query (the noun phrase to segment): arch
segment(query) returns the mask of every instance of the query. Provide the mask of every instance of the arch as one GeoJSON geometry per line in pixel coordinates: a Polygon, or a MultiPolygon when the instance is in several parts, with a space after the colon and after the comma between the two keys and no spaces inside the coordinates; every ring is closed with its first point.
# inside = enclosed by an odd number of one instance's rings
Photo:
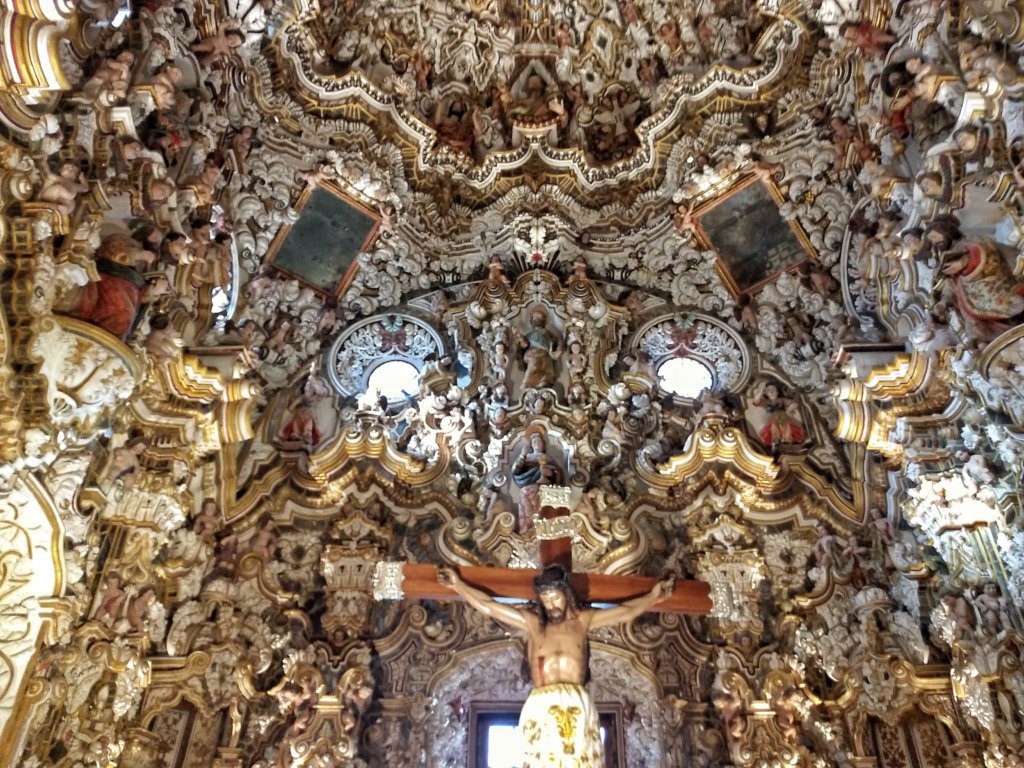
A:
{"type": "Polygon", "coordinates": [[[660,315],[643,324],[635,333],[630,346],[635,351],[644,351],[656,367],[673,358],[693,359],[712,372],[714,389],[737,393],[750,379],[752,365],[748,347],[740,335],[726,324],[709,315],[693,311],[680,312],[669,315],[660,315]]]}
{"type": "Polygon", "coordinates": [[[33,685],[28,672],[34,666],[38,650],[51,638],[56,628],[58,607],[56,601],[64,592],[63,526],[49,493],[31,476],[14,475],[0,493],[0,561],[4,566],[0,571],[0,612],[3,628],[0,632],[0,765],[13,764],[13,757],[21,752],[33,710],[46,698],[45,686],[33,685]]]}
{"type": "Polygon", "coordinates": [[[421,372],[429,359],[441,359],[444,355],[444,344],[439,334],[426,322],[407,314],[388,313],[370,317],[353,324],[335,339],[326,355],[324,369],[333,388],[344,396],[356,396],[366,391],[370,375],[381,364],[391,361],[405,361],[421,372]]]}
{"type": "MultiPolygon", "coordinates": [[[[518,641],[510,639],[482,644],[455,654],[447,665],[432,677],[427,686],[427,698],[437,702],[425,722],[427,761],[427,765],[468,765],[468,730],[466,724],[448,716],[452,709],[445,704],[456,699],[485,701],[524,702],[531,688],[523,673],[523,651],[518,641]]],[[[593,678],[589,686],[595,702],[621,701],[627,697],[635,707],[636,714],[630,722],[622,722],[627,764],[659,768],[668,764],[665,759],[669,729],[661,687],[652,671],[642,664],[635,654],[615,646],[592,642],[590,660],[593,678]]]]}

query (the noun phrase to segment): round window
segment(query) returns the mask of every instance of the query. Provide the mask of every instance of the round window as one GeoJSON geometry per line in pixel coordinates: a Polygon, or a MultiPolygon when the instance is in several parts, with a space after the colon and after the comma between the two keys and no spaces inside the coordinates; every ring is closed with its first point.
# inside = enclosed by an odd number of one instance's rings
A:
{"type": "Polygon", "coordinates": [[[418,391],[419,370],[412,363],[402,360],[391,360],[383,363],[372,370],[367,381],[367,392],[377,392],[392,402],[401,401],[406,394],[415,395],[418,391]]]}
{"type": "Polygon", "coordinates": [[[713,387],[714,377],[709,367],[703,363],[693,358],[684,357],[682,358],[670,358],[657,367],[657,371],[660,387],[665,391],[682,398],[694,399],[705,389],[713,387]]]}

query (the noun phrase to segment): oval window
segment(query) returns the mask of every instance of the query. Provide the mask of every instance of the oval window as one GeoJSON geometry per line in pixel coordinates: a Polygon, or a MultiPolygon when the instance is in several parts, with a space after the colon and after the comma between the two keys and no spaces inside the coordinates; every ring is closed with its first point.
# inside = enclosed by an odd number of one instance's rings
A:
{"type": "Polygon", "coordinates": [[[714,377],[709,367],[703,363],[692,358],[684,357],[682,358],[670,358],[657,367],[657,371],[660,387],[665,391],[682,398],[694,399],[705,389],[713,387],[714,377]]]}
{"type": "Polygon", "coordinates": [[[402,360],[391,360],[383,363],[372,370],[367,381],[367,391],[372,393],[376,392],[385,397],[391,402],[396,402],[404,399],[406,393],[416,395],[418,391],[419,370],[412,363],[402,360]]]}

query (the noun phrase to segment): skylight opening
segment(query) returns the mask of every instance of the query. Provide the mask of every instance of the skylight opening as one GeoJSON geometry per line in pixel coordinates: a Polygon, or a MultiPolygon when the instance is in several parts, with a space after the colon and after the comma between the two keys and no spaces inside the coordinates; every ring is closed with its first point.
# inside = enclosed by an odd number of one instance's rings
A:
{"type": "Polygon", "coordinates": [[[375,367],[370,374],[367,381],[367,392],[376,393],[387,398],[389,402],[397,402],[403,400],[407,393],[414,396],[418,390],[419,370],[412,364],[404,360],[389,360],[375,367]]]}
{"type": "Polygon", "coordinates": [[[675,357],[667,360],[658,366],[657,371],[660,387],[665,391],[682,398],[694,399],[705,389],[713,388],[714,378],[709,367],[696,359],[688,357],[675,357]]]}

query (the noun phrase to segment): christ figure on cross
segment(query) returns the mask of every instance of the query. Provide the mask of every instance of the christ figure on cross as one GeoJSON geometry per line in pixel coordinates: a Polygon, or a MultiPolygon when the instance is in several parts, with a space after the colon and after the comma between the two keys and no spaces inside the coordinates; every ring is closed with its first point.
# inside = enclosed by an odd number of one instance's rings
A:
{"type": "Polygon", "coordinates": [[[437,577],[440,584],[453,590],[473,607],[507,627],[526,634],[527,652],[533,687],[520,715],[519,729],[523,752],[523,768],[603,768],[604,759],[596,709],[586,688],[589,665],[588,630],[628,622],[671,596],[674,584],[672,576],[662,579],[647,593],[605,610],[579,606],[565,570],[561,565],[553,564],[546,567],[533,581],[537,607],[519,607],[497,602],[484,592],[464,582],[452,568],[438,568],[437,577]]]}

